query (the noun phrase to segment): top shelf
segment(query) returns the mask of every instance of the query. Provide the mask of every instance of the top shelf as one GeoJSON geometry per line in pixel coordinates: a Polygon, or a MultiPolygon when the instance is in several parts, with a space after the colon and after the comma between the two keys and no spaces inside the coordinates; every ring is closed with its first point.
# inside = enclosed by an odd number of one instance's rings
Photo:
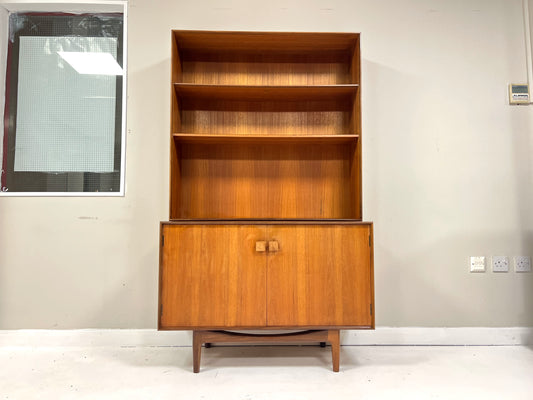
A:
{"type": "Polygon", "coordinates": [[[360,67],[359,34],[349,33],[332,33],[242,32],[172,31],[172,83],[229,85],[327,85],[360,83],[360,67]]]}
{"type": "Polygon", "coordinates": [[[359,39],[359,33],[319,33],[297,32],[239,32],[217,31],[173,31],[173,36],[179,49],[184,52],[201,50],[208,52],[262,52],[291,52],[298,53],[343,52],[352,52],[359,39]]]}

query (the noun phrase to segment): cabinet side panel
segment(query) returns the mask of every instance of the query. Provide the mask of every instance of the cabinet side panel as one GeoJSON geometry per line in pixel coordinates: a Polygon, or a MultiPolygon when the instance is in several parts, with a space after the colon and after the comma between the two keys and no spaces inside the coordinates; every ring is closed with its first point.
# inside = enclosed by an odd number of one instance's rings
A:
{"type": "Polygon", "coordinates": [[[266,313],[265,302],[266,261],[264,253],[255,252],[255,242],[264,238],[264,229],[259,226],[221,225],[167,225],[163,227],[164,242],[162,246],[160,295],[161,307],[159,325],[161,329],[215,327],[264,326],[266,313]]]}
{"type": "Polygon", "coordinates": [[[182,81],[182,65],[180,51],[176,36],[176,32],[172,31],[171,36],[171,82],[173,83],[182,81]]]}
{"type": "Polygon", "coordinates": [[[361,66],[360,43],[360,36],[361,35],[357,34],[353,41],[351,57],[351,83],[361,84],[361,66]]]}
{"type": "Polygon", "coordinates": [[[373,222],[370,226],[370,236],[371,240],[370,257],[370,276],[371,298],[372,309],[371,322],[371,328],[374,329],[375,327],[375,320],[376,312],[375,297],[374,274],[374,229],[373,222]]]}
{"type": "Polygon", "coordinates": [[[350,174],[350,179],[349,186],[352,191],[352,197],[353,201],[352,206],[353,206],[351,216],[352,214],[354,219],[361,220],[363,219],[362,212],[362,174],[361,167],[362,163],[361,156],[362,153],[361,148],[361,140],[356,141],[358,142],[352,145],[351,161],[350,174]]]}
{"type": "Polygon", "coordinates": [[[180,209],[181,177],[181,146],[171,137],[170,144],[170,209],[169,218],[172,219],[179,218],[180,209]]]}
{"type": "Polygon", "coordinates": [[[351,183],[354,190],[354,219],[362,220],[362,172],[362,143],[363,137],[362,132],[361,95],[361,69],[360,46],[360,37],[358,34],[354,41],[351,68],[353,83],[360,84],[356,93],[352,104],[351,133],[359,136],[359,140],[354,148],[352,169],[351,174],[351,183]]]}
{"type": "Polygon", "coordinates": [[[279,249],[276,253],[269,252],[267,272],[267,322],[269,326],[286,326],[290,327],[307,326],[337,326],[372,327],[371,307],[373,290],[372,283],[370,226],[318,226],[271,226],[269,239],[279,242],[279,249]]]}
{"type": "Polygon", "coordinates": [[[174,89],[174,83],[181,81],[182,69],[180,55],[175,31],[171,32],[171,77],[170,94],[171,98],[170,131],[171,138],[170,143],[170,173],[169,216],[170,219],[177,218],[179,211],[179,195],[181,186],[180,155],[180,149],[177,145],[172,137],[173,133],[181,130],[181,115],[180,102],[174,89]]]}

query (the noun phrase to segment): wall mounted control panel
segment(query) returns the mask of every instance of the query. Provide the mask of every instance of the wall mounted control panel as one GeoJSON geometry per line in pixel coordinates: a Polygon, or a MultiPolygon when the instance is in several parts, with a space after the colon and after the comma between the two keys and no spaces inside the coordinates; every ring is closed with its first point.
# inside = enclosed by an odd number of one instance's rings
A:
{"type": "Polygon", "coordinates": [[[529,84],[509,84],[509,104],[530,104],[529,89],[529,84]]]}

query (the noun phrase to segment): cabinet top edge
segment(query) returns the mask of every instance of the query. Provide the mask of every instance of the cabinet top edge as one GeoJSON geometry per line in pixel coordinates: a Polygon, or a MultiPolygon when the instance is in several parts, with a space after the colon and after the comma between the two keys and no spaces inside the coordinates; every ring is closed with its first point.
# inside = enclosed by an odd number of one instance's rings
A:
{"type": "Polygon", "coordinates": [[[171,32],[180,35],[195,35],[199,34],[214,35],[223,35],[227,34],[248,35],[252,36],[257,35],[284,35],[307,36],[328,36],[326,35],[335,36],[343,36],[356,38],[360,36],[360,32],[332,32],[326,31],[322,32],[298,31],[243,31],[209,30],[198,30],[176,29],[172,29],[171,32]]]}
{"type": "Polygon", "coordinates": [[[306,220],[298,219],[282,219],[284,220],[266,219],[262,220],[250,219],[225,220],[221,219],[182,219],[178,220],[161,221],[160,225],[371,225],[374,223],[370,221],[364,221],[349,219],[304,219],[306,220]]]}
{"type": "Polygon", "coordinates": [[[351,51],[359,43],[360,34],[344,32],[284,32],[272,31],[268,32],[260,31],[219,31],[197,30],[172,30],[172,38],[176,43],[179,50],[207,51],[255,51],[259,49],[263,51],[327,51],[351,51]]]}

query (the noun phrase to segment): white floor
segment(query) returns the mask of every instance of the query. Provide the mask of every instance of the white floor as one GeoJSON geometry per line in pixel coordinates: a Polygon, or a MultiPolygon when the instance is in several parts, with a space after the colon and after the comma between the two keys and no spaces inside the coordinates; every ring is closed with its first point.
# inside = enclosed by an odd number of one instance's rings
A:
{"type": "Polygon", "coordinates": [[[199,374],[192,374],[192,352],[190,347],[50,347],[0,346],[0,400],[11,399],[227,399],[235,400],[274,399],[488,399],[533,400],[533,349],[526,346],[342,346],[341,351],[341,369],[338,374],[331,371],[330,349],[312,346],[246,347],[214,347],[202,350],[202,368],[199,374]]]}

